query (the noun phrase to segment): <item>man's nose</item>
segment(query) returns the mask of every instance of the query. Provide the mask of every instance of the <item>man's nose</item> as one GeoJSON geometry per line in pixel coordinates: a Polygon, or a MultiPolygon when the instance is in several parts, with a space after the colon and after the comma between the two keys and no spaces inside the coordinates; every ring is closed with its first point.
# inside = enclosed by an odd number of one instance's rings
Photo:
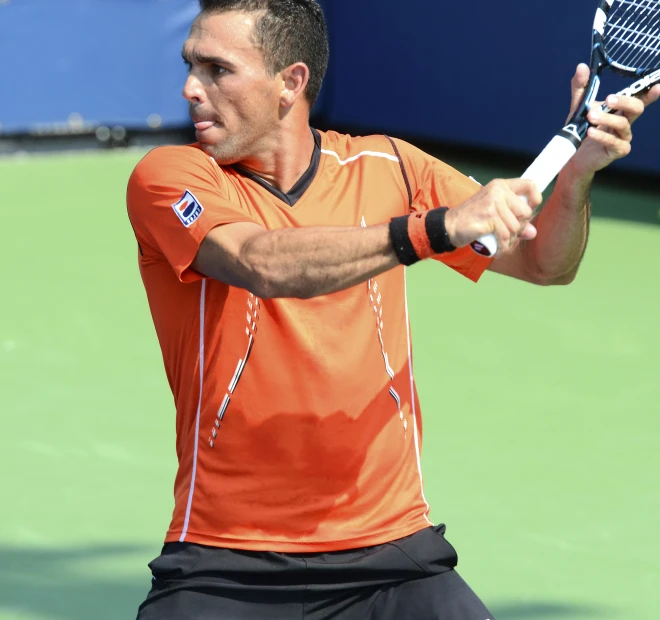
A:
{"type": "Polygon", "coordinates": [[[187,78],[182,93],[184,98],[192,103],[202,103],[204,96],[204,90],[201,81],[192,73],[190,73],[187,78]]]}

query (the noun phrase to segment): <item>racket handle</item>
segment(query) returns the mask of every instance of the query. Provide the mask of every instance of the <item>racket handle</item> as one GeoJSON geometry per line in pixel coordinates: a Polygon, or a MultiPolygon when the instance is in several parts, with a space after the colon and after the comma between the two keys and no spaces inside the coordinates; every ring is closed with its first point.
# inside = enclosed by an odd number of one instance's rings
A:
{"type": "MultiPolygon", "coordinates": [[[[543,193],[577,151],[577,147],[573,140],[557,134],[520,178],[534,181],[540,191],[543,193]]],[[[471,248],[479,255],[487,257],[493,257],[498,252],[498,243],[493,233],[481,237],[471,244],[471,248]]],[[[568,132],[575,140],[579,146],[578,138],[570,132],[570,126],[561,131],[563,133],[568,132]]]]}
{"type": "MultiPolygon", "coordinates": [[[[567,138],[562,135],[556,135],[532,164],[524,173],[521,178],[531,180],[535,182],[540,192],[544,192],[565,166],[568,162],[575,154],[579,145],[581,144],[581,138],[576,134],[571,134],[571,139],[567,138]]],[[[561,131],[570,133],[570,129],[567,128],[561,131]]]]}
{"type": "Polygon", "coordinates": [[[498,252],[498,243],[495,235],[491,233],[481,237],[472,243],[471,246],[472,250],[478,255],[486,257],[492,257],[498,252]]]}

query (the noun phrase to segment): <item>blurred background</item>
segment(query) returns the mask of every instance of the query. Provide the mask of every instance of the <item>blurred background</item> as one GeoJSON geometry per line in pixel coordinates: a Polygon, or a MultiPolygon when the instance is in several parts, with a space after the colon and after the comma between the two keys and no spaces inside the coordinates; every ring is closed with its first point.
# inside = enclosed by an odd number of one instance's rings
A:
{"type": "MultiPolygon", "coordinates": [[[[171,513],[174,470],[174,410],[137,268],[135,241],[125,213],[125,184],[136,162],[154,145],[194,140],[181,90],[186,73],[179,52],[198,6],[191,0],[0,0],[0,187],[3,200],[0,254],[5,285],[0,308],[0,453],[2,489],[0,516],[0,620],[113,620],[133,617],[150,584],[146,563],[158,554],[171,513]]],[[[541,289],[487,274],[477,287],[433,263],[410,269],[410,297],[417,379],[425,417],[423,462],[433,521],[448,523],[448,537],[459,551],[461,572],[501,620],[590,618],[655,620],[660,603],[660,364],[660,293],[656,247],[660,239],[660,110],[651,110],[636,124],[633,154],[598,177],[593,193],[594,215],[590,245],[580,275],[571,288],[541,289]]],[[[565,119],[575,65],[587,61],[595,0],[557,0],[558,11],[549,17],[541,0],[453,2],[324,0],[333,49],[330,69],[312,124],[357,134],[385,132],[411,141],[485,183],[496,177],[518,176],[565,119]]],[[[622,87],[613,77],[603,87],[610,93],[622,87]]]]}

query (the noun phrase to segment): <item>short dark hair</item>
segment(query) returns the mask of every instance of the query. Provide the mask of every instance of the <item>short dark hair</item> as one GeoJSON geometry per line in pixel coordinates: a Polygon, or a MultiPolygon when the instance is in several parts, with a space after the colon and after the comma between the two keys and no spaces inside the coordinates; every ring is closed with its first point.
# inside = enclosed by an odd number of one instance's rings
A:
{"type": "Polygon", "coordinates": [[[309,81],[305,93],[306,100],[313,105],[319,95],[328,66],[329,48],[327,29],[322,9],[316,0],[199,0],[201,12],[212,13],[235,11],[265,11],[255,25],[256,44],[262,49],[267,70],[273,75],[294,63],[303,62],[308,66],[310,73],[309,81]]]}

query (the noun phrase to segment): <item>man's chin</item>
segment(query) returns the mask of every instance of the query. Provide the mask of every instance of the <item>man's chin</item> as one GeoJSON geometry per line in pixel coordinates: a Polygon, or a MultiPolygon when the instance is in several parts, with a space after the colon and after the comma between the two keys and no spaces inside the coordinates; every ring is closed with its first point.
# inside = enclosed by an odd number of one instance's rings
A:
{"type": "Polygon", "coordinates": [[[202,151],[206,154],[210,156],[214,157],[214,153],[213,152],[214,150],[213,145],[205,143],[199,141],[199,145],[202,151]]]}
{"type": "Polygon", "coordinates": [[[235,154],[228,152],[226,148],[222,148],[220,145],[208,143],[200,142],[200,147],[203,152],[211,157],[221,166],[229,166],[238,163],[241,158],[235,154]]]}

